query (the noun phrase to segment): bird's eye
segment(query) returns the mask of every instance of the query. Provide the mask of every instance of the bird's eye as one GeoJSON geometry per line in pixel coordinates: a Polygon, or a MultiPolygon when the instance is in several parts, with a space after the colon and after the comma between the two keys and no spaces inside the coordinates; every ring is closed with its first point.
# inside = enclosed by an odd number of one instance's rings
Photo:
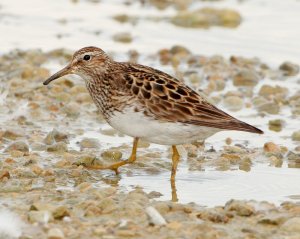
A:
{"type": "Polygon", "coordinates": [[[89,55],[84,55],[83,59],[86,61],[90,60],[91,58],[91,56],[89,55]]]}

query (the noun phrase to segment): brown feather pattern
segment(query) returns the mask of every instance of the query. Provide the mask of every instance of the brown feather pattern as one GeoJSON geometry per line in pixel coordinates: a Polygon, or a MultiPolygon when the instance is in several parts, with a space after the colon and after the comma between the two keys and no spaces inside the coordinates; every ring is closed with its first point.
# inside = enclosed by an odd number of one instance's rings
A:
{"type": "Polygon", "coordinates": [[[254,127],[231,116],[208,102],[201,96],[189,87],[175,78],[165,73],[152,68],[137,64],[123,63],[118,64],[125,64],[127,69],[125,77],[126,81],[126,88],[131,90],[132,94],[137,95],[137,101],[143,98],[143,103],[140,102],[141,106],[144,110],[145,115],[150,115],[158,120],[168,122],[179,122],[185,124],[190,124],[230,130],[238,130],[258,133],[262,133],[262,131],[254,127]]]}

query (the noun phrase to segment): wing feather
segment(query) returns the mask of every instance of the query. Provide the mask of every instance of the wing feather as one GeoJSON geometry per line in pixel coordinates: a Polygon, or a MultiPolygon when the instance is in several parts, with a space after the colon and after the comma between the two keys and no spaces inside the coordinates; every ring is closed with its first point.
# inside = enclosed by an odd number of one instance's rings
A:
{"type": "Polygon", "coordinates": [[[262,131],[248,124],[238,120],[208,102],[206,99],[186,85],[175,78],[161,71],[148,67],[136,64],[129,64],[130,68],[125,78],[131,85],[130,87],[133,94],[137,95],[137,97],[144,105],[140,108],[143,108],[146,115],[150,115],[161,121],[172,122],[179,122],[185,124],[189,124],[203,126],[229,130],[237,130],[258,133],[262,133],[262,131]],[[138,87],[142,90],[137,90],[138,87]]]}

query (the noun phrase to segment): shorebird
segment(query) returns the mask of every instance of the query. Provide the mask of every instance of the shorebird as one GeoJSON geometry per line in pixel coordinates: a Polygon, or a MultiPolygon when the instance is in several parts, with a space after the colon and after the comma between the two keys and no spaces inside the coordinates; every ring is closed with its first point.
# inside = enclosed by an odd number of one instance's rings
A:
{"type": "Polygon", "coordinates": [[[117,62],[110,58],[102,49],[95,47],[85,47],[75,52],[71,61],[68,65],[47,79],[43,84],[47,85],[54,80],[68,74],[74,74],[78,75],[83,79],[88,90],[94,102],[106,120],[112,127],[121,132],[134,138],[132,151],[129,159],[112,164],[108,166],[89,166],[90,168],[99,169],[110,169],[118,173],[118,168],[123,165],[132,163],[136,160],[136,156],[138,140],[141,139],[154,143],[164,145],[170,145],[173,151],[172,160],[171,182],[174,183],[179,157],[176,145],[188,143],[198,140],[203,140],[222,130],[235,130],[261,134],[264,132],[259,129],[233,117],[216,107],[195,91],[180,81],[166,73],[150,67],[138,64],[126,62],[117,62]]]}

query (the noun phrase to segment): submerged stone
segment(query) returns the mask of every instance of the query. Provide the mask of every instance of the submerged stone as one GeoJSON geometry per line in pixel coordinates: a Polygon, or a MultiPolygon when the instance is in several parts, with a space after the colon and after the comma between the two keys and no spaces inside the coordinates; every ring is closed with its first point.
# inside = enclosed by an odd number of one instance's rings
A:
{"type": "Polygon", "coordinates": [[[193,28],[208,28],[212,26],[219,26],[233,28],[237,27],[241,23],[242,19],[239,13],[233,10],[227,9],[202,8],[194,11],[181,11],[171,19],[171,23],[178,26],[182,27],[193,28]]]}

